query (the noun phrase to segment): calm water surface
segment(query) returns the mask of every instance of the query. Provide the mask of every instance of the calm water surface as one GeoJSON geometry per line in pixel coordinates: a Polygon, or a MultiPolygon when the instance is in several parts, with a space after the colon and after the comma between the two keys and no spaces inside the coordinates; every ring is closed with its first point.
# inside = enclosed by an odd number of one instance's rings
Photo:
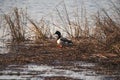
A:
{"type": "MultiPolygon", "coordinates": [[[[61,9],[63,8],[59,6],[62,6],[63,0],[0,0],[0,8],[3,12],[7,13],[5,12],[9,12],[15,7],[26,9],[27,7],[28,14],[33,18],[39,20],[44,16],[45,17],[50,15],[51,14],[55,14],[55,8],[59,8],[61,9]]],[[[86,8],[87,9],[86,11],[90,14],[92,14],[97,11],[98,7],[103,7],[107,9],[109,9],[109,0],[68,0],[64,0],[68,10],[69,14],[73,15],[72,14],[72,13],[74,10],[75,8],[76,10],[76,6],[77,4],[79,9],[81,6],[81,4],[84,4],[86,8]],[[84,3],[82,2],[84,1],[84,3]]],[[[115,2],[120,1],[118,0],[112,0],[115,2]]],[[[0,12],[1,15],[3,13],[1,12],[0,12]]]]}
{"type": "MultiPolygon", "coordinates": [[[[0,79],[8,79],[12,80],[15,79],[19,80],[20,79],[24,80],[28,79],[37,80],[45,80],[46,77],[50,78],[51,77],[62,77],[71,78],[75,80],[115,80],[119,79],[120,74],[115,74],[111,75],[107,74],[101,74],[100,75],[101,71],[94,70],[94,68],[98,65],[93,63],[88,63],[79,61],[75,62],[70,62],[70,61],[68,62],[72,64],[68,66],[57,66],[41,65],[35,65],[31,64],[25,65],[9,65],[5,70],[1,71],[0,72],[1,75],[0,75],[0,79]]],[[[109,69],[105,69],[104,72],[108,73],[112,70],[109,69]]]]}

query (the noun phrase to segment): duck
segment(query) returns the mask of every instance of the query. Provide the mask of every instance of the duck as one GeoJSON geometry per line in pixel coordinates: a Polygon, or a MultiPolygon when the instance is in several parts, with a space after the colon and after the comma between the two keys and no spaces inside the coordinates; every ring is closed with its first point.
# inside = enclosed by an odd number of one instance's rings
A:
{"type": "Polygon", "coordinates": [[[66,46],[70,46],[74,44],[73,43],[72,41],[67,39],[68,38],[63,38],[60,31],[56,31],[55,34],[56,36],[57,34],[57,43],[58,47],[62,48],[62,47],[66,46]]]}

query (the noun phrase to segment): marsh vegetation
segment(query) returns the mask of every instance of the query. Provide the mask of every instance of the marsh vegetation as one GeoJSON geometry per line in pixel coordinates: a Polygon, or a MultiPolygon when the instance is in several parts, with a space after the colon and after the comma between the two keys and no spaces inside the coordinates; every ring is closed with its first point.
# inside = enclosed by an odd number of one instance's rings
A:
{"type": "MultiPolygon", "coordinates": [[[[0,25],[0,29],[3,29],[3,33],[1,39],[4,38],[3,43],[4,41],[5,45],[8,49],[8,50],[7,54],[0,54],[0,67],[2,72],[0,72],[1,78],[4,78],[4,74],[6,76],[13,75],[23,75],[21,76],[24,77],[23,74],[27,75],[25,78],[29,77],[28,78],[46,80],[63,80],[82,79],[89,80],[89,76],[91,79],[95,78],[99,80],[103,79],[105,80],[109,79],[116,80],[120,79],[120,70],[119,72],[120,64],[120,6],[115,3],[111,1],[110,2],[110,3],[112,7],[109,11],[105,10],[105,8],[101,8],[92,16],[88,17],[85,5],[81,5],[80,11],[76,7],[76,11],[72,11],[75,16],[71,18],[69,14],[68,9],[66,4],[63,0],[62,3],[62,12],[58,5],[54,8],[60,21],[60,24],[56,23],[50,19],[49,23],[44,17],[39,20],[39,22],[32,19],[25,9],[14,8],[9,14],[5,13],[1,15],[0,25]],[[59,30],[72,40],[74,44],[72,47],[67,47],[59,49],[56,44],[54,39],[53,34],[55,30],[59,30]],[[82,66],[83,61],[84,63],[85,64],[89,64],[86,66],[82,66]],[[28,71],[24,72],[20,71],[24,69],[28,71]],[[106,76],[101,76],[99,77],[100,74],[104,75],[108,75],[106,76]],[[15,71],[16,72],[9,71],[10,69],[15,71]],[[110,11],[114,12],[115,13],[110,13],[110,11]],[[91,62],[92,66],[89,66],[91,62]],[[33,75],[32,77],[29,75],[33,75]],[[21,69],[18,68],[20,67],[21,69]],[[89,71],[90,68],[90,73],[89,71]],[[92,77],[91,75],[92,72],[92,77]],[[81,75],[86,75],[84,76],[81,75]],[[81,77],[78,76],[83,76],[81,77]]],[[[10,79],[14,79],[17,76],[13,76],[14,77],[10,79]]],[[[19,77],[21,78],[19,79],[25,79],[23,78],[19,77]]]]}

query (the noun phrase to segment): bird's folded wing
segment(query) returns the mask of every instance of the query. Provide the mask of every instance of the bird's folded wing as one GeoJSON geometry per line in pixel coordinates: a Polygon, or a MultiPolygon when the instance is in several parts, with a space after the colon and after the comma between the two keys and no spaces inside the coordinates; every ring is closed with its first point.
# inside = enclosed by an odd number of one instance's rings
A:
{"type": "Polygon", "coordinates": [[[72,43],[72,41],[67,39],[68,38],[61,38],[61,41],[65,42],[72,43]]]}

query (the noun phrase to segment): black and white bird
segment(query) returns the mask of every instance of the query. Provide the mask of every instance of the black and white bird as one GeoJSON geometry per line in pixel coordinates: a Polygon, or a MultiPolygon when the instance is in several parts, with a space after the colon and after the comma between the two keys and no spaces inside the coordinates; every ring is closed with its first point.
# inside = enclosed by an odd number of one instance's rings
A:
{"type": "Polygon", "coordinates": [[[67,39],[68,38],[63,38],[60,32],[58,30],[57,32],[56,30],[55,35],[57,35],[57,45],[61,48],[64,46],[69,46],[73,45],[73,42],[72,41],[67,39]]]}

